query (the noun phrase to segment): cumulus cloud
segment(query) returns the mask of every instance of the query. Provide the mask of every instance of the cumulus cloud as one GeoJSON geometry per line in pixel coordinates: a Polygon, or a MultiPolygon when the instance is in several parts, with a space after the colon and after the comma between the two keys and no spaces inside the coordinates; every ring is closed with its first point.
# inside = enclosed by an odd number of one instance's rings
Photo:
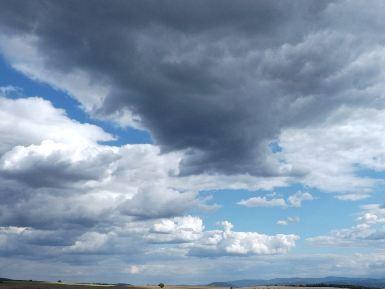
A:
{"type": "Polygon", "coordinates": [[[233,231],[233,225],[228,221],[224,221],[217,224],[224,228],[221,230],[205,230],[201,219],[197,217],[187,216],[183,217],[178,217],[171,220],[167,219],[153,225],[150,230],[147,240],[154,243],[180,243],[181,248],[187,249],[187,254],[192,256],[207,257],[236,256],[268,255],[281,254],[285,254],[295,246],[295,241],[300,238],[295,235],[285,235],[281,234],[275,235],[268,235],[255,232],[237,232],[233,231]]]}
{"type": "MultiPolygon", "coordinates": [[[[352,107],[359,105],[372,108],[381,105],[384,96],[381,92],[383,59],[381,50],[382,36],[372,17],[379,9],[362,9],[362,4],[356,2],[357,10],[343,8],[352,5],[341,1],[337,3],[330,2],[302,1],[291,3],[265,1],[256,3],[247,1],[235,6],[231,1],[221,2],[221,13],[216,4],[203,2],[180,5],[166,0],[150,5],[145,1],[127,5],[122,2],[109,3],[109,15],[104,14],[105,4],[100,2],[78,4],[75,12],[72,3],[58,1],[53,5],[45,5],[43,1],[22,2],[7,1],[2,4],[1,25],[4,32],[1,50],[11,65],[29,76],[65,90],[78,99],[93,116],[112,119],[147,128],[164,151],[186,150],[181,169],[182,174],[192,174],[204,172],[233,174],[246,173],[259,176],[300,175],[308,172],[292,164],[277,161],[268,148],[269,141],[278,137],[282,129],[302,127],[304,123],[321,123],[326,116],[343,106],[352,107]],[[365,24],[357,31],[354,25],[345,25],[337,19],[357,19],[354,11],[360,11],[359,19],[365,24]],[[93,37],[96,29],[100,37],[93,37]],[[24,21],[18,21],[20,14],[24,21]],[[313,25],[307,25],[310,18],[313,25]],[[96,13],[83,13],[92,10],[96,13]]],[[[377,1],[370,6],[382,5],[377,1]]]]}
{"type": "Polygon", "coordinates": [[[220,224],[223,226],[223,230],[210,231],[206,231],[198,242],[192,245],[189,254],[193,256],[222,256],[233,255],[237,256],[260,255],[282,254],[286,253],[295,246],[295,241],[299,239],[299,237],[295,235],[287,235],[279,234],[270,236],[270,235],[261,234],[256,232],[236,232],[232,231],[233,226],[229,221],[225,221],[220,224]]]}
{"type": "Polygon", "coordinates": [[[253,197],[246,200],[242,200],[237,203],[237,204],[249,207],[274,207],[278,206],[282,207],[286,207],[286,201],[282,198],[276,198],[268,199],[265,197],[253,197]]]}
{"type": "Polygon", "coordinates": [[[290,206],[291,207],[297,207],[297,208],[301,207],[303,201],[309,201],[314,200],[313,196],[311,194],[307,192],[302,192],[300,191],[296,193],[290,196],[289,196],[286,201],[284,198],[266,197],[254,197],[244,200],[239,201],[237,204],[242,205],[248,207],[281,207],[285,208],[290,206]]]}
{"type": "Polygon", "coordinates": [[[48,139],[56,142],[83,146],[96,143],[94,142],[113,140],[113,136],[107,133],[97,126],[89,124],[83,124],[68,118],[63,110],[55,108],[50,102],[39,97],[35,97],[12,99],[0,97],[0,117],[2,121],[0,123],[0,131],[2,138],[0,145],[0,153],[2,154],[10,150],[15,146],[20,145],[29,145],[33,144],[38,145],[43,141],[48,139]]]}
{"type": "Polygon", "coordinates": [[[327,191],[369,194],[376,181],[356,175],[357,165],[376,170],[381,170],[382,153],[378,150],[382,128],[383,89],[382,84],[383,50],[380,30],[374,19],[380,19],[376,1],[370,8],[361,3],[302,1],[296,3],[246,2],[234,7],[231,1],[220,2],[226,17],[216,9],[217,5],[202,2],[180,6],[167,0],[147,6],[145,1],[128,5],[118,2],[108,5],[114,20],[104,13],[87,14],[83,11],[105,11],[103,2],[83,3],[74,11],[70,2],[47,5],[38,0],[27,3],[15,1],[4,1],[1,17],[2,38],[0,51],[12,66],[32,78],[66,91],[80,102],[85,110],[95,117],[106,118],[124,125],[138,126],[149,130],[163,152],[182,151],[179,174],[192,177],[193,182],[207,181],[213,174],[233,177],[231,181],[221,180],[228,186],[237,187],[238,178],[258,186],[274,186],[296,181],[327,191]],[[274,154],[268,145],[275,140],[283,151],[274,154]],[[354,29],[350,19],[361,19],[360,29],[354,29]],[[107,42],[115,47],[113,54],[107,42]],[[96,28],[100,37],[93,37],[96,28]],[[22,23],[17,20],[19,15],[23,16],[22,23]],[[306,25],[311,18],[313,25],[306,25]],[[346,149],[348,142],[353,148],[346,149]],[[202,9],[211,14],[200,13],[202,9]]]}
{"type": "Polygon", "coordinates": [[[196,200],[196,194],[187,192],[183,193],[164,187],[151,186],[153,187],[143,186],[132,198],[121,204],[121,213],[142,218],[156,218],[171,217],[176,215],[180,215],[198,203],[196,200]]]}
{"type": "Polygon", "coordinates": [[[155,243],[183,243],[196,241],[202,237],[202,233],[204,229],[203,222],[199,217],[187,216],[182,217],[178,217],[171,219],[164,219],[160,222],[153,225],[150,230],[150,234],[146,237],[150,242],[155,243]]]}
{"type": "MultiPolygon", "coordinates": [[[[177,174],[180,158],[178,154],[162,154],[156,145],[130,145],[115,147],[101,144],[100,141],[113,140],[112,136],[95,125],[83,124],[69,118],[63,110],[53,107],[50,102],[37,97],[14,99],[0,97],[0,114],[2,118],[0,129],[2,135],[0,155],[0,188],[2,198],[0,220],[2,226],[30,227],[29,236],[38,243],[38,235],[51,239],[48,235],[55,230],[64,229],[72,232],[62,243],[67,243],[81,235],[96,229],[95,234],[105,234],[101,230],[113,225],[119,226],[136,218],[150,219],[180,215],[196,206],[203,205],[204,200],[198,200],[197,192],[176,189],[171,187],[170,179],[177,174]]],[[[77,245],[74,251],[80,252],[77,245]]],[[[42,237],[39,242],[44,243],[42,237]]]]}
{"type": "MultiPolygon", "coordinates": [[[[68,117],[65,112],[40,97],[23,97],[22,90],[11,86],[0,87],[0,227],[0,247],[3,254],[33,256],[37,246],[44,246],[44,254],[50,257],[62,254],[68,263],[82,254],[84,262],[90,261],[91,255],[119,252],[124,256],[141,253],[159,255],[212,257],[265,256],[285,253],[295,246],[297,235],[267,235],[262,233],[233,231],[231,223],[224,221],[222,230],[205,230],[202,219],[188,215],[192,210],[211,207],[199,198],[199,191],[221,189],[272,190],[295,183],[333,193],[340,200],[361,200],[368,197],[381,180],[372,178],[371,173],[384,172],[384,64],[383,3],[375,0],[369,5],[364,1],[298,1],[294,2],[244,1],[235,5],[233,1],[196,1],[181,4],[174,1],[115,1],[107,4],[103,1],[81,1],[5,0],[0,3],[0,54],[11,66],[33,80],[48,84],[74,97],[90,117],[110,121],[114,125],[137,127],[148,130],[155,144],[110,146],[104,143],[117,138],[96,125],[78,122],[68,117]]],[[[363,208],[355,226],[310,239],[313,244],[381,244],[384,236],[382,206],[373,205],[363,208]]],[[[261,196],[239,201],[239,205],[251,207],[298,207],[314,198],[309,192],[298,192],[291,196],[261,196]]],[[[144,261],[138,257],[118,269],[135,275],[139,272],[164,272],[159,264],[141,265],[144,261]]],[[[374,263],[364,262],[367,266],[379,267],[385,261],[379,257],[374,263]]],[[[277,222],[283,225],[295,222],[295,216],[277,222]]],[[[182,266],[168,265],[178,272],[182,266]]]]}
{"type": "Polygon", "coordinates": [[[1,250],[5,254],[17,255],[22,251],[24,256],[36,256],[37,247],[44,247],[44,258],[49,259],[59,255],[65,260],[71,261],[77,255],[85,256],[120,253],[135,254],[147,248],[151,253],[151,246],[166,244],[173,244],[180,254],[204,257],[206,253],[211,256],[240,255],[238,256],[281,254],[285,253],[294,246],[298,237],[293,235],[267,235],[254,232],[233,232],[230,222],[223,222],[224,230],[205,230],[202,218],[182,215],[194,208],[207,208],[211,206],[204,203],[210,198],[200,199],[197,191],[189,190],[187,182],[182,190],[181,184],[172,180],[177,178],[181,157],[180,153],[162,153],[156,145],[127,145],[116,147],[100,144],[99,140],[112,139],[109,135],[96,126],[79,123],[68,118],[62,110],[54,108],[50,102],[36,98],[12,99],[3,98],[0,109],[3,113],[20,112],[20,122],[27,121],[31,131],[12,130],[10,125],[2,127],[8,143],[0,157],[0,172],[3,201],[0,206],[1,242],[8,245],[1,250]],[[48,112],[44,116],[23,114],[28,106],[48,112]],[[50,131],[49,125],[51,121],[65,132],[67,128],[72,134],[56,134],[55,130],[50,131]]]}
{"type": "Polygon", "coordinates": [[[314,200],[313,196],[310,193],[306,192],[297,192],[289,197],[287,201],[290,206],[295,207],[301,207],[302,204],[303,203],[301,202],[314,200]]]}
{"type": "Polygon", "coordinates": [[[314,125],[301,128],[284,130],[281,134],[279,143],[282,149],[280,153],[282,160],[307,172],[302,181],[309,186],[316,187],[324,191],[338,193],[337,198],[344,200],[358,200],[367,197],[372,191],[375,185],[379,184],[381,180],[369,177],[371,172],[380,172],[384,170],[383,165],[384,156],[382,152],[384,127],[382,125],[385,115],[381,106],[377,108],[356,108],[342,107],[329,116],[322,125],[314,125]]]}
{"type": "Polygon", "coordinates": [[[185,216],[183,217],[179,217],[172,219],[174,220],[168,220],[170,219],[163,220],[159,223],[155,223],[152,228],[152,232],[157,233],[162,233],[166,234],[174,232],[179,230],[195,232],[198,233],[203,231],[204,227],[201,219],[196,217],[189,216],[185,216]]]}
{"type": "Polygon", "coordinates": [[[114,152],[114,150],[102,147],[85,147],[73,146],[61,143],[56,143],[50,140],[45,140],[40,145],[20,146],[16,146],[11,150],[4,154],[0,159],[0,174],[8,178],[15,179],[32,187],[59,187],[64,184],[90,180],[98,180],[108,176],[111,164],[119,158],[119,155],[114,152]]]}
{"type": "Polygon", "coordinates": [[[64,251],[74,253],[91,253],[100,252],[100,251],[107,243],[111,235],[99,233],[97,232],[87,232],[80,236],[78,240],[76,240],[74,244],[70,246],[64,248],[64,251]]]}
{"type": "Polygon", "coordinates": [[[350,246],[354,247],[369,246],[382,246],[385,242],[385,207],[378,204],[371,204],[369,205],[365,205],[361,207],[361,211],[359,216],[356,220],[357,224],[349,228],[340,229],[331,231],[329,235],[318,236],[309,238],[306,240],[314,245],[323,246],[350,246]]]}

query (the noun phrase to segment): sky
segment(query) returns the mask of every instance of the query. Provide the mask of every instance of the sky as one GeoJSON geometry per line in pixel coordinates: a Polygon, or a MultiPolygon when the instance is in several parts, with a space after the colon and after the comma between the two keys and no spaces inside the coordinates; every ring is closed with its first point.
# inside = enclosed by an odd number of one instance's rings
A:
{"type": "Polygon", "coordinates": [[[385,207],[384,192],[385,162],[385,6],[384,1],[264,1],[196,0],[192,1],[142,0],[122,1],[0,0],[0,276],[21,279],[103,282],[196,284],[248,278],[347,276],[378,277],[385,275],[385,207]]]}

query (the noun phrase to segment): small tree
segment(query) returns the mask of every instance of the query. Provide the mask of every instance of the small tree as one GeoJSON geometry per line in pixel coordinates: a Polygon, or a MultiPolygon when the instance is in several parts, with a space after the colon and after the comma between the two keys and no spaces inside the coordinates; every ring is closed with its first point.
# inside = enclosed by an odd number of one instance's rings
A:
{"type": "Polygon", "coordinates": [[[157,285],[161,288],[164,288],[165,284],[164,286],[164,283],[160,283],[157,285]]]}

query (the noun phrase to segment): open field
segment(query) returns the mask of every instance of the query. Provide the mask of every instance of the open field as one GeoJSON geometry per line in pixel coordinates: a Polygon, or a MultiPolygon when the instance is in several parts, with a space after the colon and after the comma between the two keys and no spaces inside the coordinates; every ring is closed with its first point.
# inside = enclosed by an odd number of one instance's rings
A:
{"type": "MultiPolygon", "coordinates": [[[[319,283],[319,285],[315,284],[303,285],[304,283],[297,283],[299,284],[285,285],[261,285],[238,287],[235,286],[231,288],[238,289],[350,289],[381,289],[379,288],[385,289],[385,287],[381,286],[376,287],[372,286],[372,287],[356,285],[344,284],[331,284],[319,283]]],[[[218,287],[214,286],[194,285],[166,285],[164,289],[231,289],[230,285],[228,286],[224,286],[218,287]]],[[[159,289],[159,286],[129,286],[130,288],[151,289],[159,289]]]]}
{"type": "MultiPolygon", "coordinates": [[[[103,287],[103,288],[107,287],[115,289],[126,289],[129,287],[127,286],[102,285],[82,284],[78,284],[74,285],[70,284],[52,283],[46,282],[2,282],[4,283],[0,283],[0,289],[85,289],[90,288],[95,289],[95,287],[103,287]]],[[[134,289],[135,287],[133,286],[129,286],[134,289]]]]}
{"type": "MultiPolygon", "coordinates": [[[[43,282],[5,282],[0,284],[0,289],[89,289],[97,289],[94,287],[107,287],[113,289],[159,289],[159,287],[154,285],[152,286],[144,286],[108,285],[81,284],[50,283],[43,282]]],[[[222,287],[200,286],[184,286],[170,285],[166,285],[164,289],[229,289],[229,287],[222,287]]],[[[293,289],[296,287],[286,286],[256,286],[254,287],[244,287],[240,289],[293,289]]],[[[334,287],[301,287],[301,289],[307,289],[305,288],[314,289],[331,289],[334,287]]]]}

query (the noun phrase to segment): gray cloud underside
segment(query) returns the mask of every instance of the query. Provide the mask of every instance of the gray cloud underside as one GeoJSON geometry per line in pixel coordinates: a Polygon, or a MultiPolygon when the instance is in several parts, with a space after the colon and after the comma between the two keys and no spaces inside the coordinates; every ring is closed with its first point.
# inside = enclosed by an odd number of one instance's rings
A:
{"type": "Polygon", "coordinates": [[[299,127],[321,122],[331,112],[343,105],[382,108],[383,94],[380,89],[381,64],[371,61],[370,57],[384,42],[380,10],[381,2],[366,2],[293,1],[192,1],[186,2],[164,1],[2,1],[0,13],[1,31],[6,35],[34,35],[34,45],[46,69],[66,74],[82,71],[89,76],[90,85],[102,83],[109,89],[98,101],[75,95],[94,116],[103,117],[121,116],[128,112],[140,119],[140,125],[149,130],[163,151],[188,150],[182,162],[181,174],[192,174],[204,172],[218,172],[228,174],[247,173],[260,176],[285,175],[296,175],[304,173],[295,169],[281,170],[279,164],[271,160],[268,143],[279,135],[282,128],[299,127]]]}
{"type": "MultiPolygon", "coordinates": [[[[248,278],[257,271],[265,277],[288,276],[295,270],[300,275],[310,275],[314,264],[323,264],[319,275],[360,273],[383,276],[385,257],[383,251],[365,254],[308,256],[284,255],[294,247],[299,236],[233,231],[229,222],[224,222],[225,229],[205,230],[203,219],[185,214],[214,207],[199,199],[199,190],[229,189],[270,190],[296,181],[323,191],[338,192],[337,198],[344,200],[360,200],[369,196],[378,180],[357,176],[360,167],[378,171],[385,171],[384,137],[385,129],[383,70],[385,63],[383,2],[377,1],[289,1],[69,1],[3,0],[0,4],[0,52],[13,67],[34,79],[45,82],[72,95],[92,117],[113,120],[122,125],[138,126],[150,131],[157,144],[114,147],[101,144],[114,138],[99,127],[69,119],[66,113],[39,97],[13,99],[8,96],[12,87],[0,87],[0,196],[0,259],[10,276],[16,272],[27,278],[48,272],[57,280],[65,276],[88,278],[93,281],[106,276],[114,281],[126,281],[127,272],[135,282],[135,272],[139,272],[158,282],[160,277],[174,281],[182,275],[199,275],[208,280],[223,278],[223,272],[248,278]],[[268,145],[273,141],[283,150],[272,154],[268,145]],[[187,261],[190,265],[185,273],[181,271],[187,261]]],[[[308,243],[317,246],[363,246],[382,249],[384,242],[384,208],[378,204],[365,207],[354,226],[306,239],[308,243]]],[[[299,192],[287,198],[251,198],[239,202],[249,206],[274,205],[300,207],[302,202],[314,199],[307,193],[299,192]]],[[[298,222],[300,218],[292,216],[278,221],[281,225],[298,222]]]]}
{"type": "MultiPolygon", "coordinates": [[[[157,250],[176,251],[179,256],[218,257],[231,255],[248,257],[254,255],[275,255],[288,253],[294,246],[299,236],[292,234],[267,235],[262,233],[233,231],[231,222],[222,222],[223,230],[205,230],[202,218],[187,215],[188,212],[214,209],[218,206],[210,204],[210,197],[203,198],[185,182],[182,188],[176,181],[180,158],[180,153],[161,154],[157,146],[149,144],[139,144],[116,146],[101,144],[102,140],[109,140],[113,137],[97,126],[72,120],[60,109],[55,108],[51,102],[38,97],[27,97],[15,99],[0,95],[0,132],[2,136],[0,144],[0,254],[9,258],[16,258],[79,264],[87,264],[117,255],[123,260],[127,258],[143,262],[147,255],[157,250]]],[[[216,183],[212,178],[211,185],[216,183]]]]}

